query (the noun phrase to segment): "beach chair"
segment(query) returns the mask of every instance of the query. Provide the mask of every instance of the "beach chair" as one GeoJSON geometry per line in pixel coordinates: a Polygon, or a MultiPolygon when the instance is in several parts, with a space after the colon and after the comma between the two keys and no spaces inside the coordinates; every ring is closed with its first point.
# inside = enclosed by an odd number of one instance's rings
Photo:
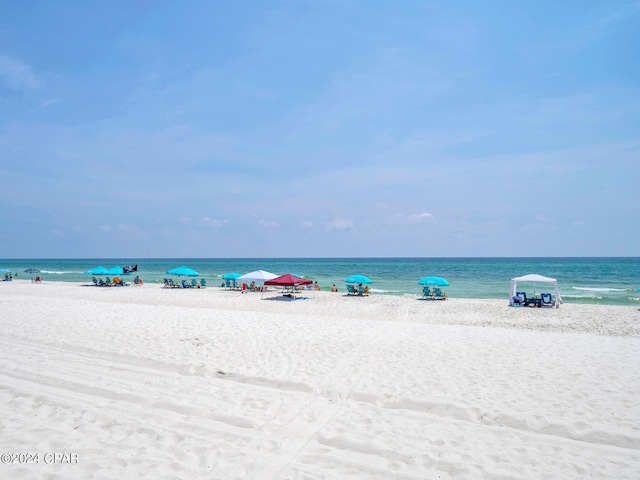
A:
{"type": "Polygon", "coordinates": [[[198,288],[198,284],[196,280],[197,279],[192,279],[191,284],[191,288],[198,288]]]}
{"type": "Polygon", "coordinates": [[[445,292],[440,289],[441,288],[435,287],[434,286],[433,294],[433,298],[437,300],[446,300],[447,297],[445,292]]]}
{"type": "Polygon", "coordinates": [[[516,297],[514,297],[514,302],[516,298],[519,298],[520,300],[518,303],[524,306],[528,306],[528,302],[526,292],[516,292],[516,297]]]}
{"type": "Polygon", "coordinates": [[[433,293],[429,286],[424,286],[423,289],[423,297],[427,299],[433,299],[433,293]]]}
{"type": "Polygon", "coordinates": [[[553,300],[552,294],[550,293],[542,293],[541,296],[541,306],[543,307],[547,306],[549,307],[553,307],[555,306],[555,302],[553,300]]]}
{"type": "Polygon", "coordinates": [[[347,284],[347,289],[348,295],[358,295],[358,293],[353,285],[349,284],[347,284]]]}
{"type": "Polygon", "coordinates": [[[99,283],[96,277],[92,277],[93,284],[96,286],[100,285],[99,284],[99,283]]]}
{"type": "Polygon", "coordinates": [[[186,280],[182,280],[180,284],[179,283],[180,288],[190,288],[190,285],[188,281],[186,280]]]}
{"type": "Polygon", "coordinates": [[[200,284],[200,288],[206,288],[207,284],[206,286],[206,281],[203,277],[203,279],[201,279],[200,284]]]}
{"type": "Polygon", "coordinates": [[[368,296],[369,294],[369,292],[368,287],[359,286],[358,290],[358,294],[362,296],[368,296]]]}
{"type": "Polygon", "coordinates": [[[38,276],[37,276],[34,281],[36,283],[41,283],[41,278],[38,276]]]}
{"type": "Polygon", "coordinates": [[[105,277],[105,280],[103,285],[106,286],[111,286],[112,284],[111,278],[107,277],[105,277]]]}

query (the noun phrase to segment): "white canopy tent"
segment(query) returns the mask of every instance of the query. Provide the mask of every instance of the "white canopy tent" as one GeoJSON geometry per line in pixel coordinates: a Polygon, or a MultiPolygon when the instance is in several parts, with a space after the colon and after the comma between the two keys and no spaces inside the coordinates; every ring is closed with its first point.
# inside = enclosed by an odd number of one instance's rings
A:
{"type": "Polygon", "coordinates": [[[524,276],[511,279],[510,288],[510,305],[514,305],[513,300],[516,295],[518,282],[534,282],[534,286],[536,282],[547,283],[553,284],[554,289],[555,303],[556,308],[559,308],[560,303],[563,303],[559,292],[557,280],[552,278],[546,277],[536,274],[529,274],[524,276]]]}
{"type": "Polygon", "coordinates": [[[242,283],[245,282],[250,282],[263,283],[268,280],[271,280],[280,276],[263,270],[256,270],[258,271],[251,272],[243,275],[236,279],[236,282],[242,283]]]}

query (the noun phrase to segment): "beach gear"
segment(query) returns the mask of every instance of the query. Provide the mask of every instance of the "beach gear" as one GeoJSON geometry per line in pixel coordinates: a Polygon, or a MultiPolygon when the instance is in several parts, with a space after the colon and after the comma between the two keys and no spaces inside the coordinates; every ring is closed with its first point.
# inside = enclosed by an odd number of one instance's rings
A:
{"type": "Polygon", "coordinates": [[[371,284],[372,280],[367,277],[363,275],[352,275],[345,279],[345,283],[371,284]]]}
{"type": "Polygon", "coordinates": [[[562,303],[562,300],[559,292],[557,280],[555,279],[536,274],[529,274],[524,276],[511,279],[510,286],[510,305],[513,306],[514,304],[514,298],[517,294],[516,295],[517,284],[520,282],[534,282],[534,294],[535,292],[535,283],[549,283],[553,285],[555,298],[556,299],[555,306],[557,308],[559,308],[559,304],[562,303]]]}
{"type": "Polygon", "coordinates": [[[263,283],[267,281],[278,277],[278,275],[262,270],[258,270],[243,275],[235,279],[244,282],[254,282],[263,283]]]}
{"type": "Polygon", "coordinates": [[[264,285],[285,286],[291,286],[308,285],[313,283],[312,280],[305,279],[291,274],[286,274],[281,276],[280,276],[264,282],[264,285]]]}
{"type": "Polygon", "coordinates": [[[199,276],[199,273],[187,267],[183,266],[182,266],[167,271],[166,273],[170,275],[183,276],[199,276]]]}
{"type": "Polygon", "coordinates": [[[436,286],[441,287],[448,286],[450,285],[448,281],[443,278],[435,276],[428,276],[430,277],[425,277],[421,279],[418,283],[419,285],[436,286]]]}

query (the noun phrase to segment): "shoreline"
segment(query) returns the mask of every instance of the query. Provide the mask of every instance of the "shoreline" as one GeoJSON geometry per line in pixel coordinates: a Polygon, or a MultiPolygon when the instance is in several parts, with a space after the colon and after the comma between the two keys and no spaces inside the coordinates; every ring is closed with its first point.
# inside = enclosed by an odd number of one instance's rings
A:
{"type": "Polygon", "coordinates": [[[19,289],[22,294],[33,293],[23,288],[43,288],[45,295],[75,297],[86,298],[84,290],[97,292],[88,298],[98,301],[115,302],[144,303],[144,296],[135,292],[159,291],[153,297],[154,305],[173,307],[225,309],[278,313],[298,312],[323,316],[361,316],[364,312],[387,321],[510,328],[528,330],[640,337],[640,306],[602,305],[574,303],[564,303],[558,308],[526,308],[508,307],[508,299],[449,298],[445,300],[424,300],[413,294],[396,295],[372,294],[367,297],[348,296],[345,292],[335,292],[304,290],[301,295],[307,299],[286,300],[273,289],[264,294],[257,292],[242,293],[214,287],[199,289],[164,289],[160,284],[146,283],[141,286],[113,287],[95,287],[92,283],[78,282],[47,282],[36,284],[21,279],[12,281],[23,287],[19,289]]]}

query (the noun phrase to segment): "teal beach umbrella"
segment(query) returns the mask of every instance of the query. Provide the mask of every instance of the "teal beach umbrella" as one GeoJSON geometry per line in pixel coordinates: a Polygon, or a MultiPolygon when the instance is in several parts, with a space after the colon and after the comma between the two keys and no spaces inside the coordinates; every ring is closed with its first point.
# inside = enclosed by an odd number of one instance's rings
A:
{"type": "Polygon", "coordinates": [[[228,273],[224,275],[223,274],[222,279],[229,280],[234,280],[238,278],[243,275],[237,273],[228,273]]]}
{"type": "Polygon", "coordinates": [[[234,288],[236,285],[236,280],[243,275],[233,272],[232,273],[228,273],[222,276],[222,280],[227,280],[226,285],[230,286],[232,282],[234,288]]]}
{"type": "Polygon", "coordinates": [[[125,274],[124,273],[123,268],[121,267],[116,266],[109,269],[107,271],[105,275],[113,276],[117,276],[125,274]]]}
{"type": "Polygon", "coordinates": [[[187,267],[183,266],[182,266],[167,271],[167,274],[179,276],[199,276],[199,273],[187,267]]]}
{"type": "Polygon", "coordinates": [[[363,275],[352,275],[345,279],[345,283],[350,283],[367,284],[371,284],[372,280],[367,277],[363,275]]]}
{"type": "Polygon", "coordinates": [[[99,266],[84,272],[84,274],[97,276],[108,275],[108,271],[105,267],[99,266]]]}
{"type": "Polygon", "coordinates": [[[443,287],[448,286],[450,285],[448,281],[440,277],[432,276],[428,276],[430,277],[425,277],[421,279],[418,283],[420,285],[434,286],[443,287]]]}

